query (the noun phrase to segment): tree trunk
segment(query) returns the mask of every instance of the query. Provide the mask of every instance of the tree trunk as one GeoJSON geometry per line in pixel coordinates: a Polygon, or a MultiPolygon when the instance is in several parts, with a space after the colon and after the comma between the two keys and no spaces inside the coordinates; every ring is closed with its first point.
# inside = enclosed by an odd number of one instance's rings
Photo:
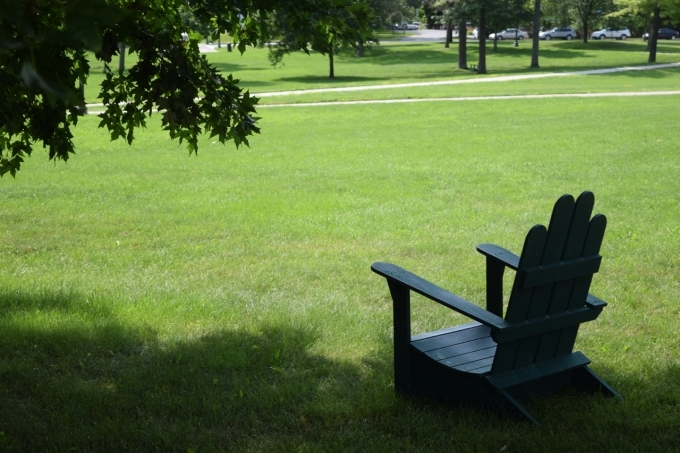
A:
{"type": "Polygon", "coordinates": [[[494,33],[494,38],[493,51],[496,52],[497,52],[498,34],[498,30],[496,29],[494,33]]]}
{"type": "Polygon", "coordinates": [[[651,37],[653,34],[653,17],[650,21],[649,16],[647,16],[645,27],[646,30],[648,30],[648,38],[646,42],[646,51],[649,52],[650,50],[651,37]]]}
{"type": "Polygon", "coordinates": [[[483,7],[480,12],[480,18],[478,30],[479,46],[479,55],[477,71],[480,74],[487,74],[486,65],[486,11],[483,7]]]}
{"type": "Polygon", "coordinates": [[[654,8],[653,18],[652,23],[652,32],[649,37],[649,55],[648,62],[652,63],[656,62],[657,44],[658,36],[658,32],[660,24],[660,8],[657,2],[654,8]]]}
{"type": "Polygon", "coordinates": [[[587,44],[588,40],[589,32],[588,34],[589,28],[589,20],[588,22],[589,13],[587,12],[583,9],[579,8],[578,11],[583,27],[582,26],[583,35],[582,39],[584,44],[587,44]]]}
{"type": "Polygon", "coordinates": [[[534,10],[534,14],[532,26],[533,37],[532,38],[532,47],[531,68],[539,68],[539,46],[540,38],[539,40],[541,11],[540,6],[540,0],[535,0],[534,10]]]}
{"type": "Polygon", "coordinates": [[[467,29],[466,22],[463,18],[458,26],[459,32],[458,58],[458,69],[468,69],[467,63],[466,44],[467,29]]]}
{"type": "Polygon", "coordinates": [[[119,76],[123,76],[125,69],[125,53],[126,47],[124,43],[120,42],[119,43],[119,76]]]}
{"type": "Polygon", "coordinates": [[[328,56],[329,54],[329,78],[334,78],[334,63],[333,48],[332,44],[330,45],[328,56]]]}
{"type": "Polygon", "coordinates": [[[357,45],[356,54],[356,56],[360,58],[364,56],[365,46],[364,47],[364,42],[362,38],[359,38],[357,45]]]}
{"type": "Polygon", "coordinates": [[[447,24],[446,38],[445,41],[445,48],[449,48],[451,41],[452,43],[453,25],[453,21],[449,20],[447,24]]]}

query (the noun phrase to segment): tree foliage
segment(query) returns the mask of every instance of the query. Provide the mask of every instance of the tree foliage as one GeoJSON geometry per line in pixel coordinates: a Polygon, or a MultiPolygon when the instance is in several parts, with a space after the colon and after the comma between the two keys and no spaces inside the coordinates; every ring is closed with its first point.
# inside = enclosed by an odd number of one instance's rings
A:
{"type": "Polygon", "coordinates": [[[335,9],[305,17],[306,23],[291,22],[283,12],[278,12],[274,17],[272,30],[280,38],[274,43],[269,45],[270,52],[269,56],[272,64],[279,64],[285,55],[295,51],[303,51],[309,54],[309,49],[313,50],[329,57],[329,77],[334,77],[334,54],[341,49],[352,48],[374,38],[370,27],[373,17],[373,12],[367,3],[361,0],[333,0],[335,9]]]}
{"type": "Polygon", "coordinates": [[[608,2],[607,0],[569,0],[569,3],[576,13],[581,30],[582,38],[583,43],[587,43],[591,29],[591,24],[592,18],[598,10],[602,10],[608,2]]]}
{"type": "Polygon", "coordinates": [[[212,33],[211,24],[201,21],[194,15],[192,10],[186,7],[184,7],[179,10],[179,12],[184,24],[188,31],[199,34],[202,38],[206,39],[210,37],[212,33]]]}
{"type": "Polygon", "coordinates": [[[498,23],[503,16],[503,14],[508,12],[504,5],[510,2],[504,0],[460,0],[456,5],[457,14],[467,17],[473,18],[473,22],[477,24],[478,32],[478,40],[479,48],[477,70],[478,74],[487,74],[486,61],[486,41],[487,37],[491,32],[495,31],[492,22],[495,18],[498,23]]]}
{"type": "MultiPolygon", "coordinates": [[[[268,19],[274,12],[296,27],[305,38],[312,33],[312,23],[324,17],[336,18],[344,0],[0,0],[0,164],[0,175],[15,174],[37,143],[48,149],[49,158],[67,160],[74,151],[71,129],[84,113],[84,97],[77,85],[86,83],[90,70],[86,52],[91,51],[108,66],[119,51],[119,42],[138,55],[138,62],[124,75],[108,70],[99,95],[106,106],[99,126],[107,128],[113,140],[122,137],[132,144],[135,129],[146,126],[146,118],[156,111],[160,112],[163,127],[171,137],[186,143],[191,154],[197,152],[199,136],[204,132],[216,137],[223,143],[232,139],[236,145],[248,144],[248,136],[259,132],[255,108],[258,100],[242,89],[231,75],[223,76],[200,54],[197,40],[183,41],[181,35],[187,28],[181,13],[189,10],[198,23],[211,24],[212,33],[230,33],[241,52],[271,36],[268,19]]],[[[308,40],[295,43],[300,49],[307,49],[308,40]]]]}
{"type": "Polygon", "coordinates": [[[677,22],[680,21],[680,0],[614,0],[615,4],[618,8],[606,16],[610,18],[616,19],[624,15],[631,15],[643,19],[649,33],[648,46],[648,62],[652,63],[656,61],[658,31],[661,25],[664,20],[677,22]]]}

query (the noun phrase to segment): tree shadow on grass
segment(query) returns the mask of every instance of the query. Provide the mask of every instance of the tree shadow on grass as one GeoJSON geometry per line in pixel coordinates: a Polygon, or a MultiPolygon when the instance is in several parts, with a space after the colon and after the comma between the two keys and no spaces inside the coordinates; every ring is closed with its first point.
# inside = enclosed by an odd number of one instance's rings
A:
{"type": "MultiPolygon", "coordinates": [[[[431,44],[423,44],[417,53],[415,62],[413,52],[402,52],[399,48],[389,47],[373,47],[366,57],[373,64],[389,65],[408,64],[439,64],[456,65],[457,48],[453,47],[446,51],[433,49],[431,44]]],[[[487,56],[491,59],[499,57],[509,57],[519,59],[527,59],[527,66],[531,57],[531,43],[523,44],[518,48],[513,47],[508,43],[499,45],[497,50],[493,51],[493,42],[488,41],[487,46],[487,56]]],[[[554,46],[540,50],[540,55],[568,59],[584,57],[589,49],[585,48],[581,49],[572,46],[566,47],[554,46]]],[[[468,61],[473,63],[477,58],[479,47],[476,42],[467,45],[468,61]]],[[[411,44],[409,50],[419,46],[411,44]]]]}
{"type": "MultiPolygon", "coordinates": [[[[584,45],[581,41],[563,42],[553,42],[552,47],[570,51],[577,49],[611,51],[633,52],[649,53],[646,42],[640,40],[632,41],[610,40],[612,39],[602,40],[594,40],[590,39],[588,43],[584,45]]],[[[657,52],[680,53],[680,46],[676,45],[671,41],[660,40],[657,44],[657,52]]],[[[548,50],[542,48],[541,51],[548,50]]],[[[646,60],[642,63],[647,63],[646,60]]]]}
{"type": "Polygon", "coordinates": [[[164,339],[153,328],[121,318],[109,308],[111,303],[77,294],[40,295],[0,292],[0,432],[0,448],[9,451],[345,451],[496,451],[504,447],[509,451],[590,451],[594,447],[612,451],[658,451],[672,449],[680,439],[679,368],[677,364],[641,376],[598,367],[597,371],[627,398],[625,402],[570,391],[531,402],[527,407],[543,424],[543,429],[499,415],[464,407],[451,407],[427,400],[393,397],[390,339],[378,342],[369,358],[348,363],[313,353],[323,323],[314,328],[290,321],[259,326],[256,332],[231,327],[199,337],[183,336],[181,340],[164,339]]]}
{"type": "Polygon", "coordinates": [[[214,62],[210,62],[211,66],[215,67],[218,71],[224,74],[231,74],[235,72],[244,71],[262,71],[266,70],[273,69],[273,66],[269,67],[263,67],[249,66],[248,64],[234,63],[214,62]]]}
{"type": "Polygon", "coordinates": [[[662,79],[670,77],[676,77],[680,67],[675,69],[658,69],[646,71],[627,71],[615,72],[603,74],[599,74],[599,76],[606,77],[624,79],[662,79]]]}
{"type": "Polygon", "coordinates": [[[389,377],[389,365],[378,357],[356,367],[309,352],[319,337],[314,328],[287,324],[262,325],[257,332],[229,329],[199,337],[174,341],[162,339],[152,328],[123,322],[100,302],[92,302],[79,294],[33,295],[0,293],[0,415],[1,445],[9,451],[131,451],[246,450],[256,445],[284,446],[307,431],[316,418],[336,418],[352,411],[353,403],[362,399],[361,394],[376,386],[375,373],[389,377]]]}
{"type": "Polygon", "coordinates": [[[274,79],[283,82],[293,82],[310,85],[321,85],[333,86],[338,85],[345,86],[349,83],[365,84],[376,83],[385,79],[378,77],[348,76],[335,76],[334,78],[330,78],[327,76],[303,76],[299,77],[285,77],[274,79]]]}
{"type": "Polygon", "coordinates": [[[374,64],[387,66],[409,64],[427,64],[425,65],[438,64],[455,65],[456,62],[451,53],[445,52],[441,50],[434,50],[431,45],[410,44],[408,47],[409,52],[400,51],[400,48],[375,46],[366,51],[366,56],[358,61],[366,61],[366,64],[374,64]],[[417,55],[414,61],[413,49],[417,49],[417,55]]]}

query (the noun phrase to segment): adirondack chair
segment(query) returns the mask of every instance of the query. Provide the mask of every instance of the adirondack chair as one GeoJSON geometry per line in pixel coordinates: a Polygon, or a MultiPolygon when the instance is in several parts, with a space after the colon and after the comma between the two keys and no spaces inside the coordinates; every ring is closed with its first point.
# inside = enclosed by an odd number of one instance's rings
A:
{"type": "Polygon", "coordinates": [[[591,192],[583,192],[576,202],[571,195],[564,195],[556,202],[548,229],[541,225],[533,226],[526,238],[520,257],[496,245],[481,244],[476,249],[486,257],[486,310],[463,299],[393,264],[377,262],[372,265],[372,271],[386,278],[393,301],[395,386],[397,393],[434,398],[453,404],[459,403],[504,410],[510,414],[538,423],[520,403],[528,398],[552,393],[568,385],[589,392],[598,392],[618,398],[622,397],[587,366],[591,361],[580,352],[572,352],[580,323],[596,319],[607,303],[588,293],[592,278],[599,269],[601,258],[599,253],[606,225],[606,217],[599,214],[590,219],[595,199],[591,192]],[[442,330],[411,336],[410,319],[410,294],[411,290],[467,316],[475,321],[442,330]],[[504,319],[502,279],[505,267],[517,271],[504,319]]]}

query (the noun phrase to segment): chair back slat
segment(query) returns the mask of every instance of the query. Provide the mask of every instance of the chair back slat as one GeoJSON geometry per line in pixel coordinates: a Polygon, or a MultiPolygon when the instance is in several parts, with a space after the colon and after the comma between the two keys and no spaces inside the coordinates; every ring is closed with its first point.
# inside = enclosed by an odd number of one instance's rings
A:
{"type": "MultiPolygon", "coordinates": [[[[544,225],[536,225],[527,234],[518,266],[518,270],[527,267],[533,267],[540,264],[547,237],[547,231],[544,225]]],[[[518,289],[519,284],[516,279],[511,295],[511,301],[506,312],[506,321],[515,322],[523,321],[526,317],[531,304],[533,292],[534,288],[522,289],[518,289]],[[512,306],[512,312],[509,310],[512,306]]],[[[492,374],[512,370],[515,366],[515,359],[521,340],[517,340],[500,344],[499,343],[492,367],[492,374]]]]}
{"type": "MultiPolygon", "coordinates": [[[[598,214],[593,217],[589,226],[583,253],[585,255],[599,254],[607,223],[605,215],[598,214]]],[[[593,276],[583,277],[575,280],[571,298],[567,309],[574,309],[583,306],[588,295],[593,276]]],[[[560,338],[555,355],[556,356],[567,354],[573,349],[579,326],[578,325],[562,329],[560,338]]]]}

